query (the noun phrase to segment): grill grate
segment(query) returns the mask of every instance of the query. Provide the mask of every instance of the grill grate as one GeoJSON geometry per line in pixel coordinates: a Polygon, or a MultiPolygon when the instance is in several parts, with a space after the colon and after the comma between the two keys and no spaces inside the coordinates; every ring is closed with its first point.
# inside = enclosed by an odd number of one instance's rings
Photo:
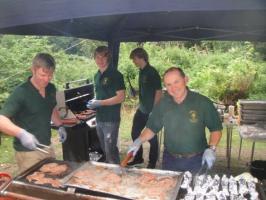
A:
{"type": "Polygon", "coordinates": [[[266,124],[266,101],[261,101],[245,100],[241,100],[239,101],[240,107],[240,123],[243,124],[254,124],[259,123],[266,124]]]}

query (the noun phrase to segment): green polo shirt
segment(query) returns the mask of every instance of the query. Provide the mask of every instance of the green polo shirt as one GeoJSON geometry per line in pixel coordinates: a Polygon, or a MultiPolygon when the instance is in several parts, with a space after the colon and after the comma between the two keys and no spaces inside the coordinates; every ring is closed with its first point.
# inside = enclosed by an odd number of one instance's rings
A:
{"type": "MultiPolygon", "coordinates": [[[[123,76],[118,70],[111,68],[113,67],[108,67],[102,74],[99,70],[96,74],[94,78],[95,85],[96,99],[98,100],[102,100],[111,98],[115,96],[116,96],[116,92],[120,90],[125,90],[125,86],[123,76]]],[[[102,106],[98,108],[97,109],[96,116],[96,120],[102,122],[116,122],[120,121],[120,114],[121,104],[115,104],[117,105],[107,106],[102,106]]]]}
{"type": "MultiPolygon", "coordinates": [[[[1,114],[11,119],[15,124],[33,134],[37,138],[39,142],[46,145],[50,145],[51,133],[51,126],[50,126],[52,111],[56,104],[56,89],[54,85],[50,83],[48,85],[46,88],[46,97],[44,98],[40,95],[38,91],[32,84],[28,78],[28,81],[19,85],[9,97],[5,103],[0,113],[1,114]]],[[[14,138],[13,145],[16,151],[31,151],[23,146],[18,139],[14,138]]]]}
{"type": "Polygon", "coordinates": [[[140,69],[139,74],[139,104],[140,102],[139,108],[142,113],[149,114],[151,111],[153,107],[156,90],[158,90],[162,89],[161,83],[161,79],[159,74],[156,69],[148,64],[142,69],[140,69]]]}
{"type": "Polygon", "coordinates": [[[213,105],[212,101],[206,97],[200,94],[190,91],[189,90],[185,100],[181,104],[177,104],[170,95],[166,94],[161,100],[159,104],[155,106],[151,114],[147,123],[146,127],[150,129],[155,133],[158,133],[164,126],[164,144],[168,152],[175,154],[182,153],[190,153],[201,152],[205,150],[207,146],[207,142],[205,134],[205,126],[210,130],[210,132],[222,130],[222,124],[220,119],[218,113],[213,105]]]}

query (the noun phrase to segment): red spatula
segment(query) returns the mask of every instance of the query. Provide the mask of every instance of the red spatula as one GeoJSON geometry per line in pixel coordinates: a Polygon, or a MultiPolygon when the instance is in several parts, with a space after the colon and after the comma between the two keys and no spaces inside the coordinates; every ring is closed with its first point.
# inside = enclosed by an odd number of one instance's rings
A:
{"type": "Polygon", "coordinates": [[[128,163],[132,158],[133,156],[133,152],[129,152],[126,156],[122,161],[120,164],[121,167],[126,167],[128,163]]]}

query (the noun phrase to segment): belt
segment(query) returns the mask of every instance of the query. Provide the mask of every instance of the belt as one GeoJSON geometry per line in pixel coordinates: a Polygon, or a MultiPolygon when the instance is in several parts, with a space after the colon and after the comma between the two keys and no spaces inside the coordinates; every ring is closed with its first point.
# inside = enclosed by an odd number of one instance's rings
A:
{"type": "Polygon", "coordinates": [[[169,152],[173,157],[178,158],[191,158],[198,155],[202,154],[204,152],[198,152],[188,153],[174,154],[169,152]]]}

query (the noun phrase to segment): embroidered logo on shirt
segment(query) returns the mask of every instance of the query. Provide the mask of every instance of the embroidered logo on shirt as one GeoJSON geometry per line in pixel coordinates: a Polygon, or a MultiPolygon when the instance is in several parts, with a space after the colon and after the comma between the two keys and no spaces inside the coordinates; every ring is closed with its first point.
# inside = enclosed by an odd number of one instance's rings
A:
{"type": "Polygon", "coordinates": [[[147,83],[147,76],[143,76],[142,79],[142,83],[147,83]]]}
{"type": "Polygon", "coordinates": [[[102,85],[107,85],[109,81],[109,80],[106,76],[102,81],[102,85]]]}
{"type": "Polygon", "coordinates": [[[191,110],[190,112],[189,110],[189,118],[191,123],[197,123],[198,121],[198,115],[196,111],[195,110],[191,110]]]}

